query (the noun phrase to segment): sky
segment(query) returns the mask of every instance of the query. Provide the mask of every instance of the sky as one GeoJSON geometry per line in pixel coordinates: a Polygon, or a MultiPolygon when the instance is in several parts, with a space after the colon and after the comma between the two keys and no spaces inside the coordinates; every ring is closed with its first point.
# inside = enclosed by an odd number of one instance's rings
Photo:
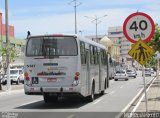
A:
{"type": "MultiPolygon", "coordinates": [[[[9,24],[15,26],[15,37],[25,39],[28,31],[30,31],[32,35],[47,34],[52,34],[71,33],[75,33],[75,16],[73,0],[8,0],[9,18],[9,24]]],[[[126,17],[133,13],[138,11],[143,12],[151,16],[155,23],[160,23],[160,0],[77,0],[77,4],[81,3],[77,8],[77,33],[84,36],[89,35],[96,35],[96,24],[92,21],[97,17],[100,21],[97,26],[98,35],[107,35],[108,27],[123,26],[124,21],[126,17]],[[107,15],[106,18],[102,16],[107,15]],[[87,16],[88,18],[84,17],[87,16]]],[[[0,10],[3,14],[3,23],[5,23],[5,0],[0,0],[0,10]]]]}

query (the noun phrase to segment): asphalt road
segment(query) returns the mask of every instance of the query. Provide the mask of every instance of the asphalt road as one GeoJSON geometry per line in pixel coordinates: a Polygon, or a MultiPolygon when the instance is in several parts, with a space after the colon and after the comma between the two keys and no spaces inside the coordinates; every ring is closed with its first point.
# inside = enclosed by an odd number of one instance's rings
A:
{"type": "MultiPolygon", "coordinates": [[[[118,81],[110,80],[110,88],[105,91],[105,95],[101,96],[100,95],[96,95],[96,97],[95,101],[90,103],[82,101],[79,98],[61,99],[58,102],[49,104],[45,104],[42,96],[29,96],[24,94],[23,91],[9,95],[0,95],[0,111],[3,112],[0,116],[2,116],[8,114],[15,115],[15,117],[17,112],[19,117],[20,118],[33,118],[31,117],[38,118],[89,118],[113,118],[126,107],[129,103],[137,94],[143,87],[143,80],[141,76],[141,73],[138,74],[140,75],[136,78],[130,78],[129,81],[118,81]]],[[[146,83],[153,79],[153,75],[152,77],[146,77],[146,83]]]]}

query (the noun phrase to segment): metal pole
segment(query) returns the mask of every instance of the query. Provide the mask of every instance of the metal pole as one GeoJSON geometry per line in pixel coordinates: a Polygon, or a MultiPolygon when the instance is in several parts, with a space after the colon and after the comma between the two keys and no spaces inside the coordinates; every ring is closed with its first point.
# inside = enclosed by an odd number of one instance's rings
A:
{"type": "Polygon", "coordinates": [[[107,16],[108,15],[105,15],[101,17],[94,16],[96,17],[90,17],[86,16],[84,17],[89,18],[93,20],[92,22],[95,24],[96,24],[96,42],[98,38],[98,24],[102,21],[98,20],[100,19],[107,16]]]}
{"type": "Polygon", "coordinates": [[[10,56],[9,49],[10,43],[9,39],[8,26],[8,0],[5,0],[5,20],[6,26],[5,24],[6,30],[6,43],[7,47],[6,45],[7,49],[6,56],[6,60],[7,74],[7,90],[11,90],[10,79],[10,65],[9,67],[10,63],[10,61],[9,54],[10,56]]]}
{"type": "Polygon", "coordinates": [[[98,38],[97,33],[97,19],[98,21],[97,17],[97,15],[95,19],[96,23],[96,42],[97,40],[97,36],[98,38]]]}
{"type": "MultiPolygon", "coordinates": [[[[2,32],[2,21],[0,22],[1,26],[1,47],[3,45],[2,32]]],[[[2,15],[1,12],[0,14],[2,15]]],[[[2,20],[2,19],[1,18],[1,20],[2,20]]]]}
{"type": "Polygon", "coordinates": [[[75,34],[77,34],[77,19],[76,16],[77,18],[76,13],[76,7],[77,5],[76,0],[74,0],[75,2],[75,7],[74,5],[75,13],[75,34]]]}
{"type": "Polygon", "coordinates": [[[73,4],[74,8],[74,13],[75,11],[74,15],[75,13],[75,34],[77,34],[77,6],[81,5],[81,3],[77,3],[77,2],[78,1],[74,0],[73,1],[68,4],[70,4],[74,2],[74,6],[73,4]]]}
{"type": "Polygon", "coordinates": [[[143,70],[143,75],[144,87],[145,99],[146,111],[147,115],[148,113],[148,100],[147,96],[146,87],[145,74],[145,70],[143,69],[145,69],[143,65],[142,72],[143,70]]]}
{"type": "Polygon", "coordinates": [[[159,79],[159,58],[157,58],[157,79],[159,79]]]}

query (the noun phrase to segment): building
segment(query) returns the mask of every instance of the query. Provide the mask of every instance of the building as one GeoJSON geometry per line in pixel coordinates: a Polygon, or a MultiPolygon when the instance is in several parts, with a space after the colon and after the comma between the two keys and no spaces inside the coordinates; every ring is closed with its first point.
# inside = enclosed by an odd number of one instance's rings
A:
{"type": "MultiPolygon", "coordinates": [[[[3,24],[2,19],[2,13],[0,13],[0,34],[1,36],[5,36],[6,35],[6,31],[5,24],[3,24]]],[[[14,34],[14,26],[10,25],[9,26],[9,30],[8,28],[9,32],[8,30],[9,36],[10,37],[15,37],[14,34]]]]}
{"type": "Polygon", "coordinates": [[[108,30],[108,38],[112,40],[114,44],[118,44],[120,49],[120,61],[122,62],[126,62],[124,63],[128,66],[132,66],[134,65],[134,61],[128,54],[128,53],[131,48],[132,43],[127,40],[123,33],[123,28],[122,26],[119,26],[115,27],[109,27],[108,30]]]}
{"type": "Polygon", "coordinates": [[[108,47],[108,52],[111,56],[111,57],[117,61],[118,62],[119,62],[120,52],[119,47],[120,46],[114,43],[113,44],[113,40],[112,42],[107,36],[104,36],[100,41],[100,43],[106,46],[107,49],[108,47]]]}

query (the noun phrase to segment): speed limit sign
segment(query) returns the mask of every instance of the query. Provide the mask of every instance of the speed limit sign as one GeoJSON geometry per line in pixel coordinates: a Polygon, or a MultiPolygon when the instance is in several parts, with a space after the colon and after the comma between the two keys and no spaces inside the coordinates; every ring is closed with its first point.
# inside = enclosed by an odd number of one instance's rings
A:
{"type": "Polygon", "coordinates": [[[145,42],[147,42],[153,37],[155,30],[154,22],[150,16],[144,13],[140,12],[135,12],[137,13],[134,13],[128,16],[124,22],[123,26],[123,30],[124,34],[129,41],[133,43],[135,43],[140,39],[144,41],[145,42]]]}

